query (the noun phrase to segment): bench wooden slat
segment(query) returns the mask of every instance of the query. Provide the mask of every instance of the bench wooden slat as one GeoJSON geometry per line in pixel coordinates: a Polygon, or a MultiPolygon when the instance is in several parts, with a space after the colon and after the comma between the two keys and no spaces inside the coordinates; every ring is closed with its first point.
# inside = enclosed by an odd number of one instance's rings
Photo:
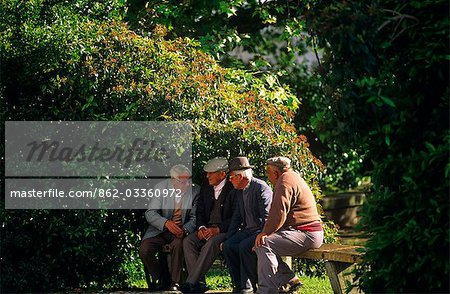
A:
{"type": "Polygon", "coordinates": [[[359,252],[355,249],[362,248],[361,246],[357,246],[334,244],[323,244],[320,248],[316,249],[311,249],[301,254],[293,256],[296,257],[308,259],[321,259],[331,261],[335,261],[349,263],[355,263],[360,261],[363,254],[362,252],[359,252]]]}

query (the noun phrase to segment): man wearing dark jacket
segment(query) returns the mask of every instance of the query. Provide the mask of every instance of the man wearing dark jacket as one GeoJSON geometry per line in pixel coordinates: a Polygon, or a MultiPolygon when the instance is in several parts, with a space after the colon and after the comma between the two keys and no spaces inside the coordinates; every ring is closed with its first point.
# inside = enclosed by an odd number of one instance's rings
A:
{"type": "Polygon", "coordinates": [[[183,246],[187,268],[189,274],[185,284],[182,285],[181,290],[186,293],[197,293],[206,291],[206,287],[200,283],[204,281],[204,276],[220,252],[219,245],[225,240],[225,236],[228,229],[235,206],[235,195],[232,184],[227,180],[228,162],[225,158],[214,158],[207,162],[203,169],[207,174],[208,184],[202,186],[197,206],[197,224],[198,230],[186,237],[183,242],[183,246]]]}
{"type": "Polygon", "coordinates": [[[257,235],[262,229],[268,216],[269,211],[272,199],[272,191],[268,184],[262,180],[253,177],[251,167],[246,157],[236,157],[230,161],[229,169],[230,173],[229,177],[237,193],[237,208],[234,213],[226,236],[226,240],[223,245],[223,253],[233,281],[233,293],[252,293],[256,290],[257,274],[256,255],[252,250],[257,235]]]}

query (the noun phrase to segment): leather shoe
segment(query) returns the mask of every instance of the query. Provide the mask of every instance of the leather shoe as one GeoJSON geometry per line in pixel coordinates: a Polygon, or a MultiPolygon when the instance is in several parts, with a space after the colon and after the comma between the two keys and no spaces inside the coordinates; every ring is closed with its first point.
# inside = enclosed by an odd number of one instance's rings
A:
{"type": "Polygon", "coordinates": [[[204,293],[208,291],[209,289],[209,288],[205,283],[201,282],[200,282],[194,286],[196,286],[196,288],[200,291],[197,293],[204,293]]]}
{"type": "Polygon", "coordinates": [[[156,292],[165,291],[168,289],[168,285],[167,284],[163,284],[159,283],[160,284],[156,284],[153,288],[152,290],[156,292]]]}
{"type": "Polygon", "coordinates": [[[280,290],[279,289],[279,293],[293,293],[299,289],[303,284],[298,277],[295,277],[289,281],[286,285],[282,286],[280,290]]]}
{"type": "Polygon", "coordinates": [[[170,286],[167,290],[170,291],[179,291],[180,289],[180,285],[176,282],[172,282],[170,286]]]}
{"type": "Polygon", "coordinates": [[[179,290],[183,293],[204,293],[205,291],[204,292],[201,286],[197,284],[195,285],[191,283],[186,282],[186,283],[181,284],[181,285],[179,288],[179,290]]]}

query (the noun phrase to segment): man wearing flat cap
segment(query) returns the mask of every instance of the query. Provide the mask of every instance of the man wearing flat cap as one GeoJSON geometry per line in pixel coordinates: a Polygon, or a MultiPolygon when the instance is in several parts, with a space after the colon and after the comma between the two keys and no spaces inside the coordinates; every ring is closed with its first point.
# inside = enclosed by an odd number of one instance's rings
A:
{"type": "Polygon", "coordinates": [[[203,283],[207,272],[220,252],[219,245],[224,241],[235,207],[235,194],[232,184],[227,180],[228,162],[225,158],[219,158],[210,159],[204,167],[208,183],[202,186],[199,199],[197,205],[197,224],[198,230],[184,239],[183,246],[187,268],[189,274],[185,283],[182,285],[181,290],[186,293],[197,293],[206,291],[206,287],[203,283]]]}
{"type": "Polygon", "coordinates": [[[268,218],[261,233],[255,239],[255,250],[258,257],[258,293],[267,294],[278,293],[280,289],[287,293],[292,293],[302,284],[286,263],[281,260],[281,256],[297,255],[311,248],[319,248],[322,244],[324,235],[316,205],[315,199],[310,189],[304,180],[298,173],[291,169],[290,159],[283,157],[273,157],[268,160],[266,169],[269,180],[274,186],[274,195],[268,218]]]}
{"type": "Polygon", "coordinates": [[[234,187],[237,191],[237,208],[234,212],[226,238],[227,238],[223,245],[223,253],[233,281],[233,293],[251,293],[256,290],[257,276],[256,259],[256,255],[252,250],[257,234],[261,232],[269,212],[272,199],[272,191],[268,184],[262,180],[253,177],[252,172],[252,167],[246,157],[236,157],[230,161],[229,167],[230,173],[229,178],[234,187]]]}

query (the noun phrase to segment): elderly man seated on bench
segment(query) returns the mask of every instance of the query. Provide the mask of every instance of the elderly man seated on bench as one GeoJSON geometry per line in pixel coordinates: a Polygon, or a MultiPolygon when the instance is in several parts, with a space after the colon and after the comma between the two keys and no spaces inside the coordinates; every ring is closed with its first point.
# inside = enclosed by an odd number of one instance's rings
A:
{"type": "Polygon", "coordinates": [[[228,161],[224,158],[213,158],[204,166],[204,170],[207,174],[208,183],[202,186],[197,205],[197,222],[198,230],[186,237],[183,242],[183,247],[187,268],[189,274],[185,283],[181,285],[181,291],[185,293],[202,293],[207,290],[207,286],[203,283],[205,279],[205,275],[220,252],[219,246],[224,240],[234,211],[236,206],[235,201],[235,194],[232,183],[227,179],[228,161]]]}
{"type": "Polygon", "coordinates": [[[162,291],[166,290],[177,291],[179,287],[183,262],[183,255],[182,248],[183,238],[194,231],[196,222],[196,203],[200,188],[191,182],[191,172],[185,165],[176,165],[170,169],[171,178],[162,181],[155,186],[155,191],[159,190],[162,196],[165,190],[178,190],[179,194],[174,197],[154,197],[151,202],[149,208],[145,213],[145,217],[148,223],[148,227],[142,240],[139,250],[139,255],[143,262],[145,270],[152,276],[152,282],[148,281],[150,290],[155,291],[162,291]],[[171,259],[171,270],[169,275],[166,261],[159,253],[165,244],[169,244],[171,259]]]}
{"type": "Polygon", "coordinates": [[[269,180],[274,186],[274,191],[272,203],[267,220],[261,233],[257,235],[254,248],[258,259],[258,293],[262,294],[283,292],[292,293],[302,284],[288,265],[281,260],[281,256],[297,255],[312,248],[319,248],[323,242],[323,232],[314,196],[305,181],[298,173],[291,169],[290,159],[283,157],[275,157],[268,160],[266,170],[269,180]]]}

